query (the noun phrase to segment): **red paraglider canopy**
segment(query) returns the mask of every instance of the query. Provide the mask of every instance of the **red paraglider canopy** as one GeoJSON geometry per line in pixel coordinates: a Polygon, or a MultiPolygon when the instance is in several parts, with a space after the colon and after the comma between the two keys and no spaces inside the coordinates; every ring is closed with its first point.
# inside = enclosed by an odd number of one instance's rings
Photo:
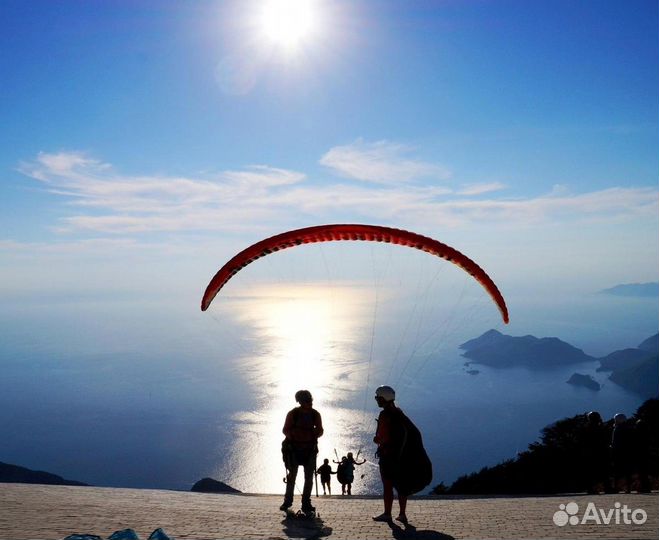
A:
{"type": "Polygon", "coordinates": [[[455,249],[434,239],[407,231],[383,226],[359,224],[329,224],[288,231],[260,241],[244,249],[229,260],[214,276],[207,287],[202,299],[201,308],[205,312],[213,300],[223,286],[240,270],[257,259],[274,252],[304,244],[333,241],[370,241],[391,243],[421,250],[451,262],[472,275],[484,288],[493,299],[500,311],[504,323],[510,322],[505,301],[497,286],[481,267],[472,260],[455,249]]]}

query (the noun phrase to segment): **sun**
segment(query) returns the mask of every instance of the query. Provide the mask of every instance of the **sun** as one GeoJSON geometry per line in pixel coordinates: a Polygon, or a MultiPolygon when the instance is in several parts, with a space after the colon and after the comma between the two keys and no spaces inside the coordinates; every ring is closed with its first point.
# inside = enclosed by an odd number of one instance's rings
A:
{"type": "Polygon", "coordinates": [[[318,9],[316,0],[267,0],[262,7],[261,16],[261,29],[265,38],[272,44],[291,51],[295,50],[305,41],[314,34],[317,27],[318,9]]]}

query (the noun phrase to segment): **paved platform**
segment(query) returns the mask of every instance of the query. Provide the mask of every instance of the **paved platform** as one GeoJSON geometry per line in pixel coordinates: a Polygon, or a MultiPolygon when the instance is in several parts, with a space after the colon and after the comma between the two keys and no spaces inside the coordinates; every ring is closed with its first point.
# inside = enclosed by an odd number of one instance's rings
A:
{"type": "MultiPolygon", "coordinates": [[[[173,539],[260,539],[327,538],[331,540],[404,539],[442,540],[459,539],[591,539],[604,538],[627,539],[659,539],[659,494],[647,494],[579,496],[412,499],[408,507],[409,526],[373,522],[371,516],[382,512],[381,499],[362,497],[321,497],[312,499],[320,515],[317,521],[287,520],[278,509],[283,496],[265,495],[220,495],[154,490],[51,486],[16,484],[0,484],[0,540],[60,540],[73,533],[95,534],[105,539],[117,530],[132,528],[145,540],[154,529],[161,527],[173,539]],[[581,521],[591,502],[599,515],[610,516],[610,524],[597,524],[592,518],[585,524],[570,525],[569,519],[581,521]],[[625,504],[628,509],[626,516],[630,522],[633,510],[641,509],[648,516],[644,524],[624,524],[625,504]],[[566,525],[555,525],[554,519],[566,525]]],[[[633,516],[639,521],[643,514],[637,511],[633,516]]]]}

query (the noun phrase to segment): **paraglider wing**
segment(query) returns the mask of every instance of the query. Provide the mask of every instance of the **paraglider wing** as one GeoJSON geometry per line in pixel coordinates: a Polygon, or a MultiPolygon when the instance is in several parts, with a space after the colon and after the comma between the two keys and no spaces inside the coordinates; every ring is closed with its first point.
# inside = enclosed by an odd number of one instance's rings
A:
{"type": "Polygon", "coordinates": [[[214,276],[207,287],[202,299],[201,310],[205,311],[223,286],[240,270],[254,261],[271,253],[303,244],[343,240],[350,241],[371,241],[391,243],[421,250],[451,262],[472,275],[484,288],[495,302],[505,323],[509,322],[508,311],[504,299],[496,285],[483,269],[472,260],[455,249],[434,239],[411,232],[383,226],[358,224],[332,224],[309,227],[285,232],[260,241],[243,250],[230,259],[214,276]]]}

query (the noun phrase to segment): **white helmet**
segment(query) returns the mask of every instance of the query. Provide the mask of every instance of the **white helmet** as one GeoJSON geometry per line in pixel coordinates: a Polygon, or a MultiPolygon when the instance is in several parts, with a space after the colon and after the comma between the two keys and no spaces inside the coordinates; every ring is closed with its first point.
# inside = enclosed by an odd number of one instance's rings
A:
{"type": "Polygon", "coordinates": [[[383,399],[388,402],[394,401],[395,397],[395,392],[393,388],[389,386],[383,385],[384,386],[379,386],[376,390],[375,394],[376,398],[379,397],[383,399]]]}
{"type": "Polygon", "coordinates": [[[614,420],[615,424],[618,425],[624,423],[627,419],[626,415],[622,413],[617,413],[616,415],[615,413],[614,420]]]}

